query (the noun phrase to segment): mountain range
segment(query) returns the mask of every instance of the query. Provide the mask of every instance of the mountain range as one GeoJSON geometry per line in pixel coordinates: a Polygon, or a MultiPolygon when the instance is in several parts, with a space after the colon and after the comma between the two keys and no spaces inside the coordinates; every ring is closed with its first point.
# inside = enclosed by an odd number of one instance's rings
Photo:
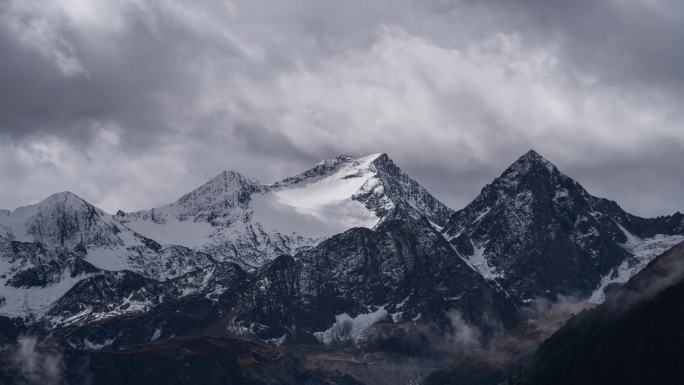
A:
{"type": "MultiPolygon", "coordinates": [[[[684,217],[681,213],[655,218],[643,218],[627,213],[615,202],[594,196],[532,149],[514,162],[459,211],[440,202],[384,154],[355,157],[344,155],[322,162],[299,174],[268,185],[228,170],[170,204],[147,210],[109,214],[69,192],[55,193],[37,204],[0,212],[0,322],[15,332],[0,333],[0,340],[14,341],[20,333],[48,337],[69,348],[68,359],[81,360],[86,354],[94,361],[108,368],[126,352],[168,352],[177,349],[239,349],[265,352],[284,348],[294,355],[302,345],[339,353],[359,349],[367,354],[417,356],[451,352],[451,339],[463,340],[463,330],[477,330],[471,337],[480,342],[517,328],[539,315],[531,310],[536,303],[571,297],[588,304],[601,304],[661,253],[684,240],[684,217]]],[[[362,383],[356,378],[350,378],[320,374],[292,363],[290,370],[298,376],[333,383],[362,383]]],[[[222,372],[258,377],[252,369],[234,368],[222,372]]]]}

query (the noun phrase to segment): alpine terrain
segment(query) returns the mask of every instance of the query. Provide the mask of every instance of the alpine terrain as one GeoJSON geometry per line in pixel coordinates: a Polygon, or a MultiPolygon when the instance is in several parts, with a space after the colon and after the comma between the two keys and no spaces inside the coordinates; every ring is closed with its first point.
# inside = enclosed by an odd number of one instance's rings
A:
{"type": "Polygon", "coordinates": [[[684,214],[645,219],[625,212],[612,200],[596,197],[533,150],[527,152],[490,183],[463,209],[448,208],[396,165],[386,153],[357,157],[343,155],[321,162],[306,171],[268,185],[228,170],[171,203],[147,210],[109,214],[69,192],[56,193],[38,203],[0,212],[0,383],[85,383],[329,384],[390,384],[447,383],[458,376],[479,383],[501,380],[513,372],[516,381],[533,384],[563,377],[534,350],[576,311],[606,303],[573,320],[539,350],[552,356],[576,353],[554,350],[571,328],[582,326],[587,339],[604,311],[659,264],[653,258],[684,240],[684,214]],[[533,371],[522,377],[516,366],[533,362],[533,371]],[[492,350],[508,353],[490,360],[492,350]],[[34,366],[30,374],[24,370],[29,359],[34,366]]]}

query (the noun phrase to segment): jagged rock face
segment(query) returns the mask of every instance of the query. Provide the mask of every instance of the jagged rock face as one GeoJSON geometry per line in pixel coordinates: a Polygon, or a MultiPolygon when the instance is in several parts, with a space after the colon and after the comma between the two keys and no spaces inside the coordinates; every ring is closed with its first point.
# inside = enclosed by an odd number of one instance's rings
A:
{"type": "Polygon", "coordinates": [[[77,257],[60,257],[59,259],[51,260],[37,266],[32,266],[16,272],[6,283],[7,286],[18,288],[44,288],[59,283],[66,272],[69,277],[74,278],[83,275],[96,273],[99,270],[77,257]]]}
{"type": "Polygon", "coordinates": [[[414,180],[406,174],[385,154],[381,154],[373,163],[381,189],[376,188],[364,194],[358,194],[354,197],[365,204],[370,209],[377,206],[376,202],[381,201],[383,196],[393,203],[396,208],[395,214],[412,218],[426,217],[433,223],[439,226],[444,226],[449,218],[453,211],[434,197],[414,180]]]}
{"type": "Polygon", "coordinates": [[[233,263],[216,263],[206,267],[198,269],[169,281],[163,284],[168,287],[172,287],[177,291],[179,296],[201,295],[208,299],[215,300],[221,298],[221,295],[227,292],[239,292],[251,276],[238,265],[233,263]]]}
{"type": "MultiPolygon", "coordinates": [[[[50,248],[38,243],[25,243],[14,241],[0,242],[0,288],[0,314],[23,317],[41,317],[50,306],[83,280],[95,275],[105,274],[105,270],[96,267],[88,260],[95,259],[104,264],[109,263],[103,258],[97,259],[89,255],[86,250],[78,249],[50,248]]],[[[209,255],[178,246],[165,246],[158,249],[151,242],[148,247],[142,245],[113,249],[106,257],[115,260],[125,260],[125,267],[136,271],[149,280],[164,280],[176,277],[215,263],[209,255]]],[[[78,298],[73,300],[79,302],[78,298]]]]}
{"type": "Polygon", "coordinates": [[[8,268],[1,270],[0,277],[5,281],[5,285],[14,288],[43,288],[60,282],[61,278],[65,273],[72,278],[85,274],[93,273],[97,271],[93,266],[83,261],[80,254],[65,250],[47,249],[40,244],[11,241],[9,242],[0,242],[0,259],[8,268]]]}
{"type": "Polygon", "coordinates": [[[156,250],[141,246],[137,246],[128,248],[128,260],[131,269],[149,278],[159,280],[166,280],[181,276],[200,268],[213,265],[215,261],[211,255],[203,252],[199,252],[182,246],[169,245],[160,248],[156,250]]]}
{"type": "Polygon", "coordinates": [[[580,184],[558,171],[556,167],[532,150],[512,164],[501,176],[485,187],[473,202],[452,216],[444,232],[460,255],[480,270],[484,276],[499,283],[513,296],[521,300],[528,300],[539,296],[554,298],[557,294],[587,296],[603,284],[618,276],[617,268],[624,262],[631,266],[644,263],[682,237],[663,238],[661,244],[648,252],[639,254],[634,250],[647,237],[657,234],[678,235],[682,233],[681,215],[648,220],[633,216],[621,210],[616,203],[591,196],[580,184]]]}
{"type": "MultiPolygon", "coordinates": [[[[158,285],[153,283],[133,290],[125,297],[106,304],[103,302],[99,305],[78,313],[73,312],[78,309],[65,306],[44,318],[40,324],[34,324],[32,332],[39,335],[48,333],[61,341],[79,349],[96,350],[104,348],[119,349],[160,339],[202,334],[221,321],[225,314],[221,309],[224,305],[229,309],[235,304],[234,300],[228,302],[228,298],[221,298],[221,304],[202,296],[189,296],[185,297],[163,285],[158,285]]],[[[227,335],[225,332],[217,335],[227,335]]]]}
{"type": "Polygon", "coordinates": [[[174,279],[158,282],[129,271],[115,272],[103,271],[79,282],[57,302],[51,306],[50,311],[40,319],[41,323],[36,333],[49,333],[66,341],[72,346],[84,349],[119,348],[144,343],[162,338],[206,333],[220,335],[228,335],[226,327],[230,322],[232,310],[247,287],[250,276],[237,265],[228,263],[216,263],[208,267],[201,268],[174,279]]]}
{"type": "Polygon", "coordinates": [[[427,220],[393,220],[384,223],[374,230],[358,228],[333,237],[310,250],[300,252],[294,257],[283,256],[275,260],[259,273],[236,320],[236,325],[245,327],[263,338],[279,338],[296,330],[312,333],[329,329],[339,315],[345,313],[352,318],[374,313],[377,321],[411,321],[447,323],[447,313],[452,310],[459,310],[468,321],[480,325],[489,317],[505,324],[513,321],[516,312],[512,302],[490,285],[456,255],[450,246],[427,220]]]}
{"type": "Polygon", "coordinates": [[[671,235],[684,234],[684,215],[679,212],[672,215],[662,216],[654,218],[643,218],[629,214],[620,208],[616,202],[606,199],[592,197],[593,199],[593,206],[606,217],[614,219],[614,221],[623,226],[630,232],[635,235],[642,238],[650,238],[659,235],[671,235]]]}
{"type": "Polygon", "coordinates": [[[0,243],[0,315],[15,316],[34,316],[42,314],[48,306],[67,292],[70,287],[81,279],[96,273],[97,269],[82,259],[82,255],[71,251],[47,248],[41,244],[10,241],[0,243]]]}
{"type": "Polygon", "coordinates": [[[224,262],[238,263],[243,268],[254,271],[276,256],[284,254],[293,254],[314,245],[317,240],[300,236],[294,233],[288,234],[283,234],[276,231],[266,231],[260,223],[251,223],[247,220],[241,224],[239,229],[232,229],[212,235],[208,243],[201,248],[205,252],[224,262]]]}
{"type": "Polygon", "coordinates": [[[98,270],[98,274],[84,279],[75,284],[68,292],[52,305],[44,318],[48,320],[53,324],[72,324],[76,322],[89,322],[104,317],[110,317],[135,311],[142,311],[158,302],[158,296],[162,293],[153,280],[148,279],[138,274],[128,271],[111,272],[98,270]]]}
{"type": "Polygon", "coordinates": [[[6,244],[1,244],[3,251],[9,253],[0,256],[5,261],[12,261],[11,268],[2,274],[3,286],[2,295],[10,297],[0,304],[0,310],[10,315],[24,314],[46,320],[53,324],[78,321],[84,319],[92,320],[100,316],[112,316],[134,310],[132,305],[148,302],[145,295],[132,296],[133,292],[146,286],[146,290],[153,290],[155,281],[130,271],[112,272],[99,269],[84,260],[82,255],[63,250],[44,249],[40,244],[11,242],[6,244]]]}

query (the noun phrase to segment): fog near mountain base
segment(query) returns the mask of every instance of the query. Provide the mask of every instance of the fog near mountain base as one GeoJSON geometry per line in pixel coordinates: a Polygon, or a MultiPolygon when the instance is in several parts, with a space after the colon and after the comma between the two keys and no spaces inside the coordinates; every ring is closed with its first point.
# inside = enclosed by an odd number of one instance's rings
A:
{"type": "Polygon", "coordinates": [[[352,227],[361,227],[372,228],[379,219],[366,209],[363,204],[353,200],[341,200],[307,210],[293,205],[289,205],[279,200],[276,194],[255,194],[252,198],[251,204],[254,209],[254,220],[264,225],[266,231],[281,231],[286,228],[290,232],[306,237],[317,238],[329,236],[343,232],[352,227]]]}
{"type": "Polygon", "coordinates": [[[39,348],[39,343],[36,337],[23,335],[19,337],[12,357],[13,363],[19,374],[20,385],[57,385],[62,383],[63,362],[60,354],[47,351],[39,348]]]}
{"type": "Polygon", "coordinates": [[[454,355],[459,359],[478,362],[493,368],[502,367],[533,353],[540,344],[554,332],[560,328],[571,316],[593,306],[584,300],[573,296],[558,296],[554,301],[544,298],[538,298],[531,302],[523,311],[529,320],[513,330],[505,330],[500,326],[492,324],[492,330],[485,331],[480,328],[465,321],[460,312],[454,311],[449,313],[452,331],[443,336],[444,345],[440,348],[454,355]]]}
{"type": "Polygon", "coordinates": [[[458,352],[468,354],[480,348],[482,335],[482,331],[477,327],[466,322],[463,318],[462,314],[458,311],[451,311],[448,315],[453,332],[448,334],[446,338],[447,343],[453,347],[458,352]]]}
{"type": "Polygon", "coordinates": [[[654,259],[650,264],[645,267],[625,285],[618,291],[614,295],[607,298],[606,303],[609,309],[616,311],[622,311],[626,310],[642,301],[646,301],[656,296],[661,292],[672,286],[681,282],[684,278],[684,242],[673,247],[654,259]]]}

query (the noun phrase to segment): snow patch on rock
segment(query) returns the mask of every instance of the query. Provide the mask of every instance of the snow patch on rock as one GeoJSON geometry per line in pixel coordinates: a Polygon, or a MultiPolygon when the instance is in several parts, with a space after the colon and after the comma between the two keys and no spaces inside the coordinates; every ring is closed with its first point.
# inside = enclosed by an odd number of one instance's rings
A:
{"type": "Polygon", "coordinates": [[[496,268],[490,265],[485,256],[486,248],[486,243],[481,245],[476,244],[471,239],[471,243],[473,247],[473,254],[466,258],[467,262],[487,280],[492,280],[503,277],[503,274],[496,272],[496,268]]]}
{"type": "Polygon", "coordinates": [[[314,333],[314,336],[321,342],[327,345],[356,339],[362,332],[388,317],[388,313],[383,305],[373,312],[359,314],[354,317],[349,316],[346,312],[335,316],[335,321],[331,327],[324,331],[314,333]]]}
{"type": "Polygon", "coordinates": [[[624,227],[617,224],[628,240],[622,246],[634,256],[624,261],[607,275],[603,277],[599,285],[594,291],[590,297],[588,302],[599,304],[605,301],[605,290],[611,284],[623,284],[636,274],[652,260],[660,254],[684,240],[684,236],[680,235],[667,235],[659,234],[653,237],[643,239],[633,234],[624,227]]]}

